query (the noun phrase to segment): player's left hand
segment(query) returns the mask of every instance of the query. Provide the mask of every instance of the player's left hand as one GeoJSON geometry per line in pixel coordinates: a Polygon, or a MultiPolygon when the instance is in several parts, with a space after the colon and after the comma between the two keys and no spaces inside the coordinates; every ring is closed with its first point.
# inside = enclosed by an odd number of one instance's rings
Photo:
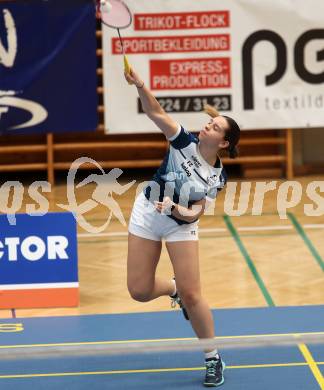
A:
{"type": "Polygon", "coordinates": [[[171,214],[171,208],[174,204],[174,203],[169,197],[165,197],[162,202],[155,201],[154,203],[157,211],[162,214],[169,215],[171,214]]]}

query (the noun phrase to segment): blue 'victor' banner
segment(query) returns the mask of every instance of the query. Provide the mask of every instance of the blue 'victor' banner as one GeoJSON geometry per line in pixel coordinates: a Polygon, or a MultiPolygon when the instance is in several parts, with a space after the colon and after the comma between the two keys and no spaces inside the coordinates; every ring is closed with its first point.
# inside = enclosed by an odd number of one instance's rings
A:
{"type": "Polygon", "coordinates": [[[97,97],[96,88],[97,84],[96,71],[97,62],[96,55],[96,24],[94,4],[92,0],[18,0],[14,2],[6,1],[0,3],[0,134],[19,134],[95,130],[97,126],[97,97]]]}
{"type": "Polygon", "coordinates": [[[77,241],[76,222],[72,213],[48,213],[45,215],[38,215],[16,214],[17,224],[11,225],[8,221],[6,215],[0,215],[0,290],[5,285],[78,282],[77,253],[77,241]]]}

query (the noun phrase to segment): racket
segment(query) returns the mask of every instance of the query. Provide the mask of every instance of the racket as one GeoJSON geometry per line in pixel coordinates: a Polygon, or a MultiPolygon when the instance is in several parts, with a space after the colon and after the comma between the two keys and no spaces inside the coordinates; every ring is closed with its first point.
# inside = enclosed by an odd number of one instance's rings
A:
{"type": "Polygon", "coordinates": [[[130,67],[125,51],[122,38],[120,33],[120,29],[128,28],[132,22],[132,16],[130,10],[124,2],[120,0],[96,0],[96,8],[97,14],[101,20],[103,24],[111,28],[117,29],[123,55],[124,67],[125,73],[130,74],[131,67],[130,67]]]}

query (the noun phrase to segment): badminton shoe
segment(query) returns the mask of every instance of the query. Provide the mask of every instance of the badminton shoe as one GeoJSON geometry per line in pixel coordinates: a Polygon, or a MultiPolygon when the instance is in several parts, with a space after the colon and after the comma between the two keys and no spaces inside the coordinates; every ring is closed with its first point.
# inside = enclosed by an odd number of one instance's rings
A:
{"type": "Polygon", "coordinates": [[[225,363],[220,359],[222,358],[215,359],[217,358],[209,358],[211,359],[206,359],[205,363],[206,365],[206,374],[204,382],[204,386],[209,387],[216,387],[222,385],[224,382],[224,375],[223,373],[225,369],[225,363]]]}

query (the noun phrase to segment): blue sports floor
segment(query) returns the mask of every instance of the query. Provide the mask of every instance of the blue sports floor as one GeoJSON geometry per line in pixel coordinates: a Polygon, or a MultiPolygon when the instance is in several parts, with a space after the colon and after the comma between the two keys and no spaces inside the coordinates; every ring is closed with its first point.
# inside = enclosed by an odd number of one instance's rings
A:
{"type": "MultiPolygon", "coordinates": [[[[162,353],[114,356],[99,356],[13,360],[4,360],[0,362],[0,389],[29,390],[50,389],[92,390],[115,389],[196,389],[203,388],[201,383],[204,375],[203,356],[201,352],[166,352],[162,353]]],[[[6,346],[63,343],[108,342],[119,340],[135,340],[192,338],[194,335],[189,323],[184,320],[180,311],[167,312],[63,317],[8,319],[0,320],[0,346],[6,346]],[[3,332],[5,324],[17,324],[17,332],[3,332]]],[[[292,390],[313,390],[323,388],[324,362],[324,345],[317,345],[244,349],[228,349],[220,352],[227,365],[225,384],[220,388],[231,390],[271,390],[275,389],[292,390]]],[[[217,336],[225,336],[304,333],[320,332],[324,335],[324,306],[304,306],[302,307],[279,307],[248,309],[222,309],[213,311],[217,336]]]]}

